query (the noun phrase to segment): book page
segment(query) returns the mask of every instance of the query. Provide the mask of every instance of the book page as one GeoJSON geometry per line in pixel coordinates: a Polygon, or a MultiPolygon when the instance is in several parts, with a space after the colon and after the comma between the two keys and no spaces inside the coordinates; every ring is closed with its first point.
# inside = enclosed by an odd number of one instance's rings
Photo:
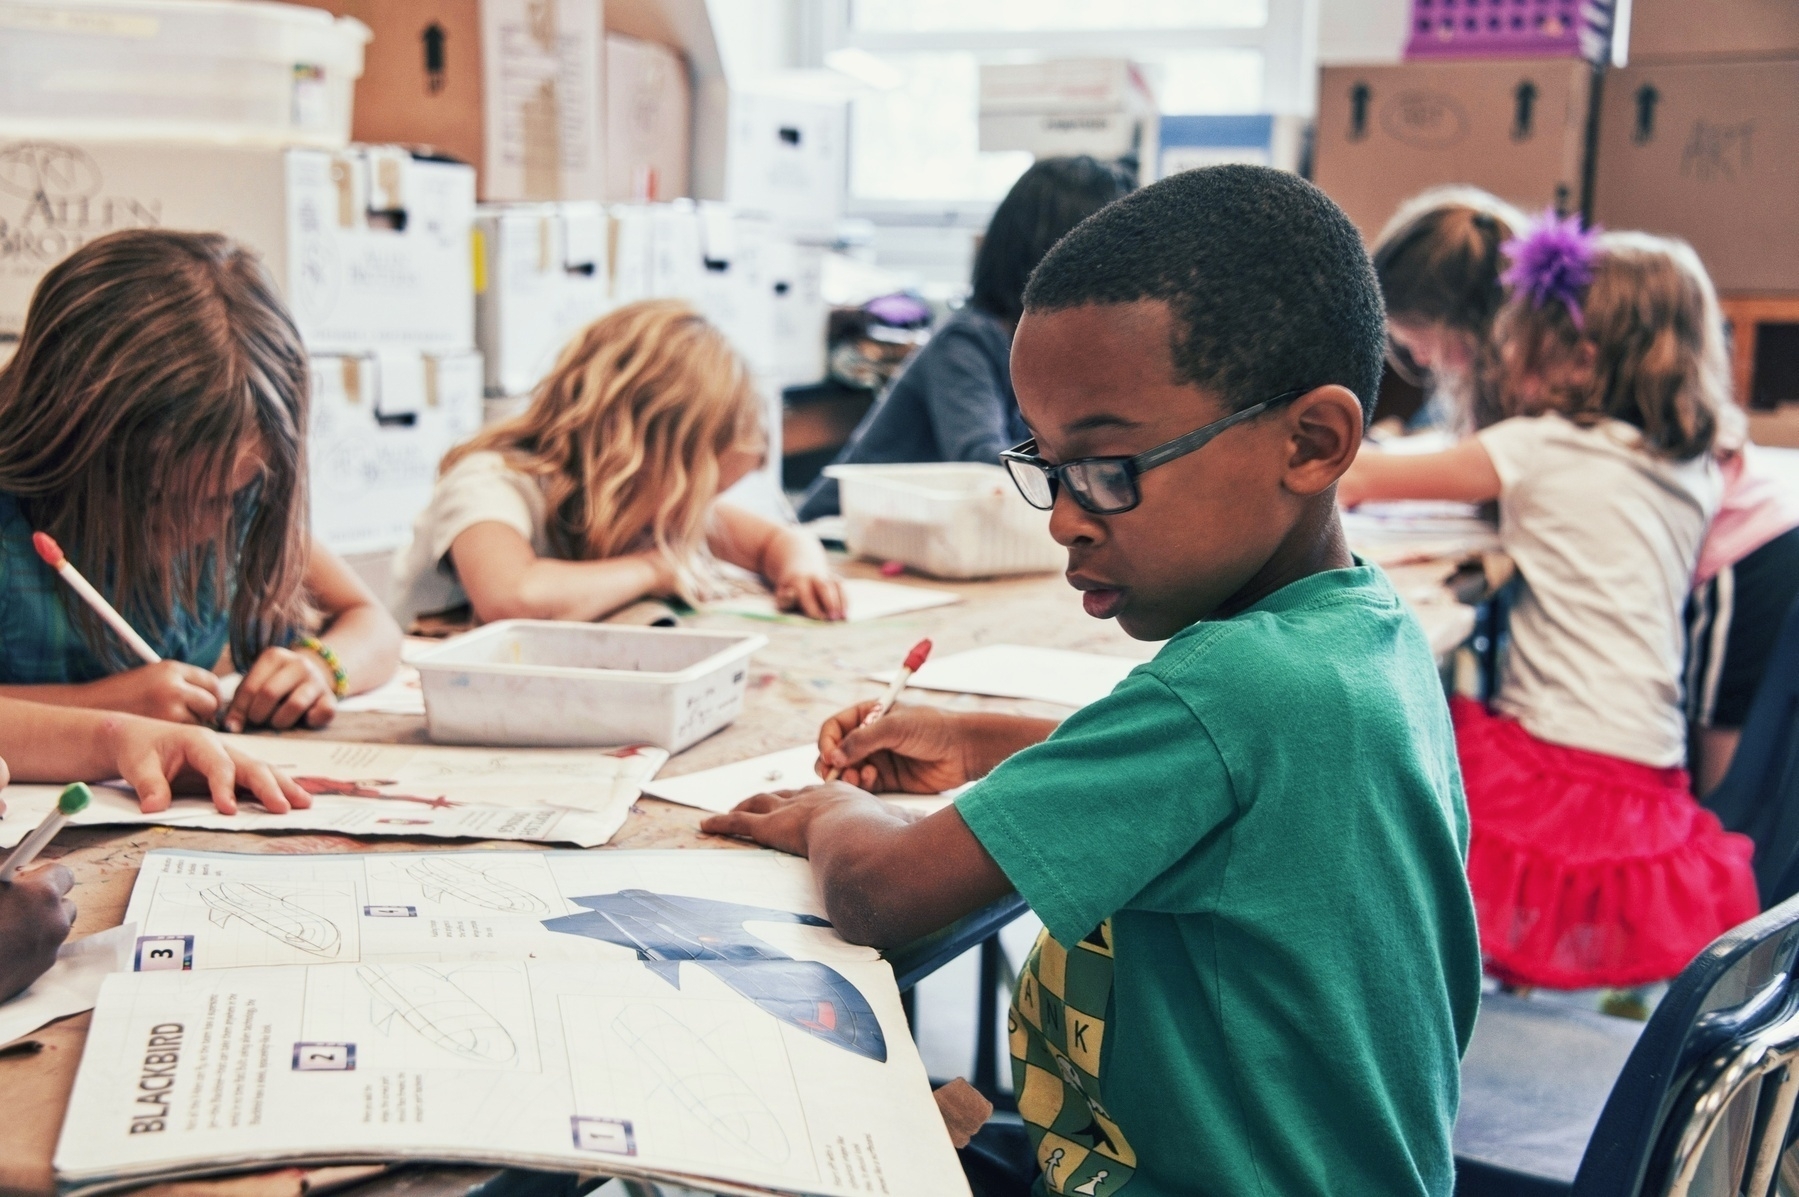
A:
{"type": "Polygon", "coordinates": [[[99,1000],[55,1165],[66,1188],[132,1177],[205,1172],[282,1160],[441,1159],[664,1178],[699,1177],[729,1186],[829,1194],[968,1193],[907,1027],[891,971],[873,950],[845,943],[824,920],[806,861],[769,852],[465,852],[290,856],[160,851],[147,854],[126,918],[139,926],[133,971],[108,978],[99,1000]]]}

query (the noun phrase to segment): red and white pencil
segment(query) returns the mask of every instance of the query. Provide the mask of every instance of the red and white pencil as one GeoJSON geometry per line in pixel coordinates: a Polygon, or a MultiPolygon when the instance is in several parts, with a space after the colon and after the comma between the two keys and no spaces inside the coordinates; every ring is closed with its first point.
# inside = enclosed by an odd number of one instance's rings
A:
{"type": "MultiPolygon", "coordinates": [[[[910,678],[928,659],[933,646],[929,639],[923,639],[911,649],[887,690],[861,723],[860,727],[866,727],[882,718],[896,703],[910,678]]],[[[833,768],[826,773],[824,781],[834,781],[840,779],[841,769],[833,768]]]]}
{"type": "Polygon", "coordinates": [[[57,542],[45,532],[33,532],[33,544],[38,554],[102,619],[146,664],[156,664],[162,659],[155,651],[120,614],[85,578],[67,559],[57,542]]]}

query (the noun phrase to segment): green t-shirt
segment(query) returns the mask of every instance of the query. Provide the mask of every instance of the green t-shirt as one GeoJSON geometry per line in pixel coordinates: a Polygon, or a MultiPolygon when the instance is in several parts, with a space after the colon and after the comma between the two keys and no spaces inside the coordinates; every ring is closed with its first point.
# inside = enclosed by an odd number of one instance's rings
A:
{"type": "Polygon", "coordinates": [[[1074,714],[1046,741],[1014,756],[960,798],[957,810],[1047,927],[1024,967],[1009,1018],[1018,1103],[1044,1171],[1039,1192],[1139,1197],[1167,1194],[1450,1194],[1454,1186],[1450,1136],[1459,1098],[1459,1062],[1478,1009],[1480,970],[1474,911],[1464,875],[1467,818],[1446,705],[1423,632],[1378,568],[1362,565],[1303,578],[1231,619],[1189,626],[1107,697],[1074,714]]]}

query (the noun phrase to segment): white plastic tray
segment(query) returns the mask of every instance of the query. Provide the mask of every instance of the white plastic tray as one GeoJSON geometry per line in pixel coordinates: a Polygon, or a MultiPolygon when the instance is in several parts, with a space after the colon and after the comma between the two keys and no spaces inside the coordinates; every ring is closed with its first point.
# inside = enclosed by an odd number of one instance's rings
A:
{"type": "Polygon", "coordinates": [[[950,579],[976,578],[1062,570],[1066,564],[1066,552],[1048,533],[1048,513],[1030,507],[1001,466],[978,463],[929,463],[882,465],[832,465],[824,473],[839,482],[846,545],[852,554],[879,560],[896,560],[930,575],[950,579]]]}
{"type": "Polygon", "coordinates": [[[557,746],[599,746],[649,743],[676,753],[731,723],[743,709],[749,657],[768,642],[762,635],[547,621],[511,620],[493,623],[419,655],[413,662],[420,674],[430,738],[440,743],[557,746]]]}

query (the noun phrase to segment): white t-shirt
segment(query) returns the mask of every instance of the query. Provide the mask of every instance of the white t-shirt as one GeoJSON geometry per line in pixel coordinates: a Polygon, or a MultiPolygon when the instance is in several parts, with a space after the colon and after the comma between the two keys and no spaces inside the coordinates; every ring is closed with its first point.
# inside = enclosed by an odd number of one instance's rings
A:
{"type": "Polygon", "coordinates": [[[1720,502],[1721,477],[1710,453],[1682,463],[1643,450],[1640,431],[1618,420],[1584,428],[1553,414],[1508,419],[1477,434],[1500,478],[1500,544],[1516,563],[1524,585],[1511,614],[1511,646],[1495,707],[1542,740],[1660,767],[1681,764],[1686,755],[1686,730],[1681,703],[1684,607],[1708,522],[1720,502]]]}
{"type": "Polygon", "coordinates": [[[538,479],[511,467],[499,452],[483,451],[470,454],[437,480],[430,504],[415,520],[411,543],[397,556],[389,605],[404,629],[418,616],[452,609],[469,602],[447,555],[458,535],[479,522],[498,522],[520,533],[539,556],[552,556],[547,540],[547,503],[538,479]]]}

